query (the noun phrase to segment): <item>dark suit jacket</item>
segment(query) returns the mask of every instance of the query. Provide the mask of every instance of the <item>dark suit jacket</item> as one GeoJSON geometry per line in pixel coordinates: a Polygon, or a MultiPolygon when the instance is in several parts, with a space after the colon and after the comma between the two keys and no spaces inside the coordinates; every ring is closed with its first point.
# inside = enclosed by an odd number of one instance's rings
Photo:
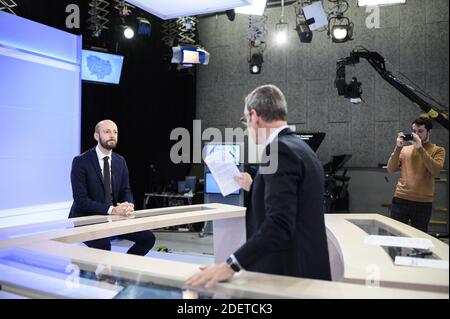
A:
{"type": "MultiPolygon", "coordinates": [[[[71,218],[92,215],[106,215],[110,206],[104,203],[105,199],[104,193],[103,178],[95,148],[93,148],[73,159],[71,174],[71,180],[73,196],[74,201],[68,218],[71,218]]],[[[129,174],[125,159],[121,156],[113,152],[111,163],[111,177],[113,204],[115,205],[119,202],[126,202],[133,203],[133,197],[129,185],[129,174]]]]}
{"type": "Polygon", "coordinates": [[[278,141],[278,168],[274,174],[261,174],[264,164],[261,165],[252,185],[252,200],[246,216],[247,242],[233,254],[245,270],[274,274],[327,280],[331,280],[327,242],[323,212],[324,198],[324,174],[322,166],[317,157],[310,147],[288,129],[283,129],[278,136],[266,149],[266,153],[273,155],[276,141],[278,141]]]}

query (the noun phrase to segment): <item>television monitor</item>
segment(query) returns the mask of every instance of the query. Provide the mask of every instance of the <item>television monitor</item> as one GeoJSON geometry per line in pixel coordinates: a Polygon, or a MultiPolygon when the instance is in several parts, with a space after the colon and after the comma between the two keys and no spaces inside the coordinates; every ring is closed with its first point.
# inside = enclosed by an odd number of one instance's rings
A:
{"type": "MultiPolygon", "coordinates": [[[[206,173],[205,176],[205,192],[209,194],[221,194],[220,188],[219,187],[212,174],[213,173],[206,173]]],[[[229,195],[238,195],[240,194],[240,190],[238,190],[234,192],[229,195]]]]}
{"type": "Polygon", "coordinates": [[[92,82],[112,84],[119,84],[120,82],[121,75],[124,58],[123,56],[107,53],[89,50],[82,50],[82,80],[92,82]]]}
{"type": "Polygon", "coordinates": [[[233,158],[234,158],[235,162],[236,165],[240,165],[240,155],[241,149],[239,144],[207,144],[206,147],[205,154],[205,158],[216,151],[220,151],[224,150],[228,151],[233,158]]]}
{"type": "Polygon", "coordinates": [[[301,138],[299,139],[301,139],[309,145],[314,152],[316,152],[321,144],[325,137],[326,133],[321,132],[311,133],[296,132],[295,134],[301,138]]]}

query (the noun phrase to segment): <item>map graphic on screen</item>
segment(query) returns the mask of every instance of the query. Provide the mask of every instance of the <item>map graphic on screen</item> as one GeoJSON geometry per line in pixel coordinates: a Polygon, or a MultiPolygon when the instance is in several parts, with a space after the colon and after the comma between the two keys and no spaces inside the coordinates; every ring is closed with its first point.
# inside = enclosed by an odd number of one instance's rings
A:
{"type": "Polygon", "coordinates": [[[82,79],[89,81],[107,83],[115,84],[119,84],[124,57],[122,56],[107,53],[99,52],[88,50],[82,50],[82,79]]]}

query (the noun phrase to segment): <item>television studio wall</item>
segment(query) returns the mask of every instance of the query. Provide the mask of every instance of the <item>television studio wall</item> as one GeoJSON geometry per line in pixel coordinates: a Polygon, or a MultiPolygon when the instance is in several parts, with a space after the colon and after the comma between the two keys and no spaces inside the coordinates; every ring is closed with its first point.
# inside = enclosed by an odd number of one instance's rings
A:
{"type": "Polygon", "coordinates": [[[79,153],[80,145],[81,95],[80,65],[81,37],[77,36],[0,11],[0,195],[0,211],[14,208],[61,203],[66,203],[72,200],[70,181],[70,170],[73,157],[79,153]]]}
{"type": "MultiPolygon", "coordinates": [[[[314,31],[312,43],[301,43],[295,29],[295,13],[292,5],[285,7],[285,19],[289,24],[289,37],[286,45],[278,46],[274,43],[275,25],[280,19],[281,7],[266,9],[268,34],[266,38],[267,45],[261,75],[249,74],[247,32],[249,16],[237,14],[235,21],[229,21],[226,15],[212,15],[199,20],[199,36],[201,43],[211,54],[210,65],[199,67],[197,82],[197,118],[202,120],[202,127],[213,126],[222,129],[226,127],[237,127],[243,112],[243,101],[245,96],[259,85],[272,83],[280,87],[287,97],[290,124],[296,124],[298,131],[320,131],[328,134],[318,151],[319,158],[326,163],[332,155],[353,154],[348,166],[363,168],[374,168],[380,163],[386,163],[393,149],[397,132],[401,130],[410,130],[410,122],[421,114],[421,109],[413,104],[381,78],[364,59],[355,68],[347,67],[347,81],[356,75],[362,83],[364,104],[353,105],[346,99],[337,95],[334,85],[337,59],[349,56],[350,51],[358,45],[379,53],[387,60],[387,69],[397,74],[401,72],[418,84],[445,105],[449,104],[448,88],[449,66],[448,0],[408,0],[406,5],[380,7],[380,28],[368,29],[365,22],[368,15],[365,7],[357,7],[356,0],[349,0],[350,8],[345,15],[355,24],[353,41],[340,44],[331,42],[326,33],[314,31]],[[218,109],[223,116],[217,116],[218,109]]],[[[448,150],[448,132],[436,122],[432,140],[448,150]]],[[[448,155],[445,163],[448,168],[448,155]]],[[[331,5],[327,0],[324,5],[331,5]]]]}

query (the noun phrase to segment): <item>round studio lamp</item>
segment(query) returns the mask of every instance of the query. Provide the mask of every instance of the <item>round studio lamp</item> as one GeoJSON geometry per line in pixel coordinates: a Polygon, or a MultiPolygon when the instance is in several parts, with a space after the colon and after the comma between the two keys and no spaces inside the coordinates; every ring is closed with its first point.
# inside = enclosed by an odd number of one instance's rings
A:
{"type": "Polygon", "coordinates": [[[335,40],[340,42],[345,41],[348,36],[348,31],[346,26],[334,26],[332,30],[332,38],[335,40]]]}
{"type": "Polygon", "coordinates": [[[252,65],[254,66],[251,66],[251,73],[254,74],[259,74],[260,72],[260,66],[256,65],[252,65]]]}
{"type": "Polygon", "coordinates": [[[281,45],[286,43],[287,41],[287,36],[286,32],[282,31],[279,31],[276,35],[276,40],[277,44],[281,45]]]}
{"type": "Polygon", "coordinates": [[[249,62],[249,66],[250,74],[260,74],[261,72],[263,62],[264,62],[262,53],[253,53],[251,57],[249,62]]]}
{"type": "Polygon", "coordinates": [[[346,17],[332,17],[329,19],[328,36],[331,36],[332,42],[337,43],[343,43],[352,40],[353,30],[354,24],[346,17]]]}
{"type": "Polygon", "coordinates": [[[130,39],[132,39],[134,36],[134,31],[133,29],[129,27],[125,27],[124,32],[124,34],[125,38],[130,39]]]}

